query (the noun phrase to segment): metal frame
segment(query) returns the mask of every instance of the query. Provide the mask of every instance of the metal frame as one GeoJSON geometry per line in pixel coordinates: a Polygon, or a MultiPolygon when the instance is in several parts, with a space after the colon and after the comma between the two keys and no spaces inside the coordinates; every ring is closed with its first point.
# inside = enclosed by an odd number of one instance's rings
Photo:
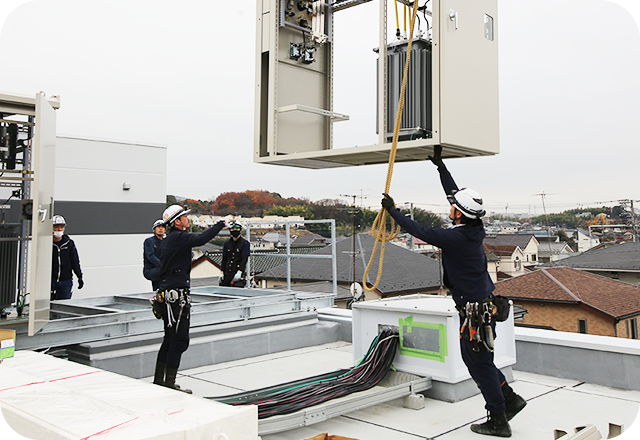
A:
{"type": "MultiPolygon", "coordinates": [[[[63,346],[110,339],[114,338],[162,332],[162,327],[152,313],[149,301],[150,293],[133,294],[51,302],[51,319],[43,329],[33,336],[27,338],[23,327],[13,323],[17,329],[16,349],[29,350],[63,346]]],[[[230,322],[245,321],[272,316],[296,315],[313,312],[321,308],[331,307],[335,304],[333,294],[298,292],[283,293],[259,289],[241,289],[218,286],[192,288],[191,328],[230,322]]]]}
{"type": "Polygon", "coordinates": [[[427,390],[432,388],[431,377],[421,378],[417,376],[389,371],[383,381],[377,386],[368,390],[325,402],[325,403],[289,414],[258,420],[258,430],[260,435],[270,434],[310,425],[324,421],[328,419],[379,404],[427,390]],[[389,383],[399,378],[396,382],[403,382],[399,384],[385,386],[384,382],[389,383]]]}
{"type": "MultiPolygon", "coordinates": [[[[332,259],[332,277],[333,295],[337,297],[337,266],[335,242],[336,235],[335,232],[335,219],[327,220],[313,220],[291,221],[255,222],[251,222],[247,223],[247,239],[250,243],[251,226],[271,224],[285,225],[286,231],[286,254],[252,254],[249,258],[247,265],[247,273],[250,274],[251,258],[256,257],[279,257],[286,258],[287,268],[287,291],[291,291],[291,259],[294,258],[332,259]],[[290,225],[299,223],[308,224],[314,224],[329,223],[331,226],[331,237],[332,255],[307,255],[291,254],[290,247],[290,225]]],[[[250,287],[248,285],[244,287],[250,287]]]]}

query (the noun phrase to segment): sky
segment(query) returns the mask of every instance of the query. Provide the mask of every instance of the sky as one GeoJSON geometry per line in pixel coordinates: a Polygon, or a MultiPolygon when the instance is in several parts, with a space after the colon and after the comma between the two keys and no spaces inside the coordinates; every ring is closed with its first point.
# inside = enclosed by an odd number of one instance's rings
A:
{"type": "MultiPolygon", "coordinates": [[[[357,203],[377,210],[386,179],[387,165],[312,170],[253,163],[256,2],[209,0],[174,2],[162,0],[3,0],[0,10],[0,46],[3,56],[0,90],[25,94],[45,93],[62,97],[57,126],[59,134],[167,146],[167,194],[206,200],[228,191],[267,190],[289,197],[352,201],[343,194],[358,195],[357,203]]],[[[532,2],[498,0],[500,139],[500,155],[448,160],[447,165],[460,187],[472,187],[483,195],[487,212],[543,214],[542,192],[548,213],[589,206],[613,206],[618,199],[640,199],[637,174],[640,142],[640,36],[638,25],[640,2],[629,0],[552,0],[532,2]]],[[[334,110],[351,115],[351,121],[336,124],[335,148],[375,143],[375,75],[378,1],[336,14],[334,110]]],[[[424,161],[396,164],[390,192],[398,204],[408,203],[437,212],[449,211],[434,165],[424,161]]],[[[390,14],[388,27],[395,27],[395,18],[390,14]]]]}

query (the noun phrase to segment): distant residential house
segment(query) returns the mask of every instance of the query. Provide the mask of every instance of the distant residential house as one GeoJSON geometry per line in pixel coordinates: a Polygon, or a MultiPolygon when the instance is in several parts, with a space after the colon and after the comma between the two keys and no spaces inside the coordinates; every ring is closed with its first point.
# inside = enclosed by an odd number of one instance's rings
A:
{"type": "Polygon", "coordinates": [[[495,293],[509,298],[518,306],[525,308],[527,312],[522,321],[525,325],[551,328],[561,331],[625,338],[638,339],[638,319],[640,315],[640,287],[614,280],[587,272],[565,267],[556,267],[536,270],[522,276],[497,283],[495,293]]]}
{"type": "Polygon", "coordinates": [[[309,234],[301,235],[292,240],[290,244],[292,246],[324,246],[328,244],[331,240],[324,237],[318,234],[312,233],[309,234]]]}
{"type": "Polygon", "coordinates": [[[554,242],[549,242],[540,244],[538,252],[540,262],[543,263],[556,262],[566,258],[570,257],[575,254],[572,248],[565,242],[560,241],[554,242]]]}
{"type": "Polygon", "coordinates": [[[206,253],[201,255],[197,258],[192,260],[191,277],[193,279],[197,279],[213,277],[218,277],[222,272],[219,265],[209,258],[206,253]]]}
{"type": "Polygon", "coordinates": [[[590,272],[635,285],[640,285],[640,242],[625,242],[617,244],[603,244],[580,254],[562,260],[556,263],[559,266],[568,267],[590,272]]]}
{"type": "Polygon", "coordinates": [[[579,253],[584,252],[597,246],[600,245],[600,239],[590,232],[582,229],[577,229],[573,234],[573,239],[577,246],[577,250],[579,253]]]}
{"type": "MultiPolygon", "coordinates": [[[[377,299],[384,297],[418,293],[438,293],[440,289],[442,272],[438,261],[415,252],[396,246],[386,246],[384,262],[380,281],[376,289],[371,292],[365,291],[365,299],[377,299]]],[[[369,234],[356,234],[355,262],[352,240],[342,240],[336,244],[337,282],[342,286],[349,287],[354,280],[354,266],[355,268],[355,281],[362,284],[365,268],[375,245],[375,239],[369,234]]],[[[296,285],[320,281],[332,281],[331,259],[320,259],[302,258],[291,261],[291,283],[296,285]]],[[[267,287],[281,286],[286,283],[287,273],[286,263],[255,276],[257,280],[267,280],[267,287]]],[[[377,276],[378,264],[377,259],[372,265],[368,274],[367,283],[372,286],[377,276]]],[[[331,255],[333,246],[329,245],[312,253],[316,255],[331,255]]]]}
{"type": "Polygon", "coordinates": [[[520,247],[516,245],[490,245],[485,242],[484,245],[485,253],[493,255],[499,259],[495,262],[495,266],[498,279],[517,276],[524,274],[525,272],[524,260],[525,260],[524,254],[520,247]]]}
{"type": "Polygon", "coordinates": [[[530,266],[539,264],[538,254],[539,244],[540,244],[534,234],[492,234],[485,237],[484,242],[489,245],[496,245],[500,246],[507,245],[515,245],[519,247],[523,253],[524,257],[523,265],[530,266]]]}

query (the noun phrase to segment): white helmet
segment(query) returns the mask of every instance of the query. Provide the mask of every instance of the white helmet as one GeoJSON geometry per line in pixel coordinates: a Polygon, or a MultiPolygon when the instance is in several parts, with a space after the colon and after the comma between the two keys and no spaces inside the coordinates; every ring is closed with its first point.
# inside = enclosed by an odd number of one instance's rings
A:
{"type": "Polygon", "coordinates": [[[186,209],[179,205],[175,204],[170,206],[166,208],[163,214],[162,219],[165,224],[171,224],[177,219],[183,215],[185,215],[191,212],[191,209],[186,209]]]}
{"type": "Polygon", "coordinates": [[[55,225],[66,225],[66,222],[63,216],[59,215],[54,215],[52,219],[52,224],[55,225]]]}
{"type": "Polygon", "coordinates": [[[164,221],[161,219],[157,219],[153,224],[152,230],[156,230],[154,229],[159,226],[163,226],[164,228],[164,221]]]}
{"type": "Polygon", "coordinates": [[[481,195],[473,189],[468,188],[464,188],[458,191],[453,190],[451,195],[447,196],[449,203],[454,206],[466,217],[473,219],[479,219],[487,213],[483,208],[483,201],[481,195]]]}

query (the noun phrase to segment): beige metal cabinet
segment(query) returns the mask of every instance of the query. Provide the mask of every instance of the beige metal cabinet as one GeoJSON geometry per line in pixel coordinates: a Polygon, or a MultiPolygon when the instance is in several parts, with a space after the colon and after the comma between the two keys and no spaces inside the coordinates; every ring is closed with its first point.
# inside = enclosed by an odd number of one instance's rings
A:
{"type": "MultiPolygon", "coordinates": [[[[314,2],[315,7],[322,5],[326,41],[315,45],[314,62],[308,64],[291,57],[291,47],[302,42],[303,29],[298,23],[300,13],[295,2],[284,0],[261,0],[257,8],[257,35],[254,162],[311,168],[324,168],[382,163],[386,162],[391,148],[384,125],[387,115],[387,56],[386,25],[387,0],[380,0],[380,49],[379,71],[384,73],[379,79],[378,116],[380,137],[379,144],[337,149],[333,148],[332,128],[334,123],[348,124],[349,116],[333,111],[333,44],[350,44],[332,39],[331,30],[333,18],[339,19],[340,10],[363,2],[345,1],[332,8],[329,2],[314,2]]],[[[499,154],[497,0],[432,0],[431,76],[431,131],[427,138],[402,140],[398,143],[397,162],[423,160],[431,154],[435,145],[443,145],[445,158],[499,154]]],[[[426,96],[412,96],[411,100],[427,99],[426,96]]]]}

